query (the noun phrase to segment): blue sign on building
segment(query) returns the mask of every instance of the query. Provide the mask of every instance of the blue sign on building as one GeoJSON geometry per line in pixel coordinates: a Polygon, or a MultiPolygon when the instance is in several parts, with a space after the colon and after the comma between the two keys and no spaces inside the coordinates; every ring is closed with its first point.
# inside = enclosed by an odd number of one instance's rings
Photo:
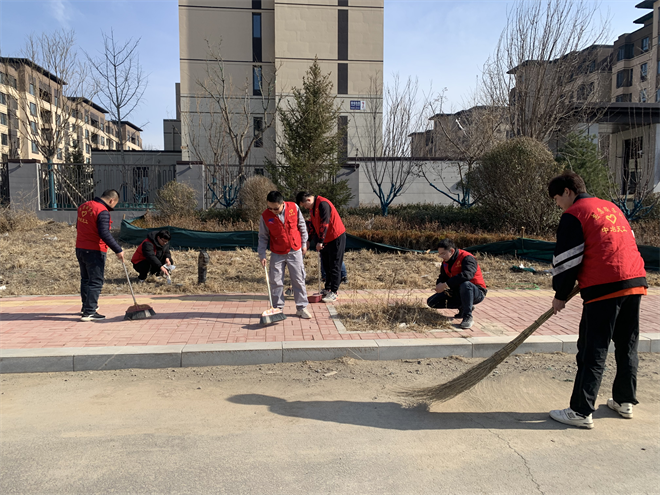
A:
{"type": "Polygon", "coordinates": [[[358,110],[356,111],[363,110],[364,110],[365,106],[365,102],[364,101],[356,100],[350,100],[350,110],[353,111],[358,110]]]}

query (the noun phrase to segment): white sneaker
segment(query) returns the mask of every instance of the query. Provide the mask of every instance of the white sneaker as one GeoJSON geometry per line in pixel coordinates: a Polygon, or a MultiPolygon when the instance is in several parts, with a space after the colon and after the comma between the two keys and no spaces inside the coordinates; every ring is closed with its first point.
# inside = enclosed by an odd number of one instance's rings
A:
{"type": "Polygon", "coordinates": [[[328,291],[323,297],[321,301],[325,303],[332,302],[336,301],[338,297],[337,294],[331,291],[328,291]]]}
{"type": "Polygon", "coordinates": [[[296,316],[297,316],[303,319],[311,319],[312,317],[310,313],[308,312],[306,308],[303,308],[296,311],[296,316]]]}
{"type": "Polygon", "coordinates": [[[611,409],[615,411],[622,417],[628,419],[632,419],[633,415],[633,403],[622,403],[620,404],[613,400],[613,398],[609,398],[607,401],[607,406],[611,409]]]}
{"type": "Polygon", "coordinates": [[[594,427],[592,415],[584,416],[573,411],[570,407],[562,410],[550,410],[550,417],[554,420],[561,423],[582,428],[590,429],[594,427]]]}

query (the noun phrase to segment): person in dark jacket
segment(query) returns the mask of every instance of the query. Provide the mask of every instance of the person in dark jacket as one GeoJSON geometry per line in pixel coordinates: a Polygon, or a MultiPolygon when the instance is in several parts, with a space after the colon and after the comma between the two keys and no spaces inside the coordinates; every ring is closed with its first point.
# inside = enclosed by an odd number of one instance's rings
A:
{"type": "Polygon", "coordinates": [[[119,194],[115,189],[104,191],[102,195],[82,204],[77,211],[77,219],[76,254],[79,264],[81,276],[81,298],[82,302],[81,315],[81,321],[93,321],[102,320],[106,317],[97,312],[99,298],[104,282],[104,271],[107,251],[109,246],[115,253],[118,259],[124,263],[124,254],[122,249],[112,236],[110,232],[112,221],[109,213],[119,201],[119,194]]]}
{"type": "Polygon", "coordinates": [[[456,309],[460,311],[453,317],[462,319],[460,327],[467,330],[473,326],[473,306],[481,302],[487,294],[487,289],[479,266],[473,255],[466,251],[456,248],[454,243],[449,239],[443,239],[438,246],[438,254],[443,261],[440,274],[436,282],[436,293],[427,299],[427,305],[432,308],[447,308],[456,309]]]}
{"type": "Polygon", "coordinates": [[[167,277],[169,273],[168,269],[173,263],[169,247],[169,242],[171,238],[169,231],[164,230],[162,231],[149,233],[147,237],[138,247],[131,260],[134,268],[138,273],[138,283],[144,283],[149,274],[155,274],[162,273],[163,276],[167,277]]]}
{"type": "Polygon", "coordinates": [[[611,202],[588,195],[583,179],[573,172],[567,172],[550,180],[548,187],[549,195],[563,211],[557,231],[557,239],[552,265],[554,297],[552,305],[555,314],[563,310],[568,296],[577,281],[583,302],[577,347],[577,371],[569,408],[550,411],[550,417],[558,422],[582,428],[593,428],[592,412],[594,411],[610,342],[615,344],[616,375],[612,387],[612,398],[608,399],[607,406],[624,418],[632,418],[634,405],[638,403],[636,398],[637,354],[641,297],[648,291],[644,261],[637,247],[632,229],[621,210],[611,202]]]}

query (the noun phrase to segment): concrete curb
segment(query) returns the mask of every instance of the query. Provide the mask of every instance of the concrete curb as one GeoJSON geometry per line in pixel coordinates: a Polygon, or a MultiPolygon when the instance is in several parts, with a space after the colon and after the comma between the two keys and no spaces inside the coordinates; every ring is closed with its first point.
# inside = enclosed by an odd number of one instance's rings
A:
{"type": "MultiPolygon", "coordinates": [[[[516,336],[506,337],[489,337],[433,339],[334,340],[324,341],[272,342],[118,347],[73,347],[32,349],[0,349],[0,373],[17,373],[128,369],[133,368],[147,369],[228,365],[246,365],[329,360],[345,357],[369,360],[385,360],[439,358],[454,355],[466,357],[489,357],[516,336]]],[[[513,354],[520,354],[529,352],[542,353],[561,352],[575,354],[577,350],[577,335],[560,336],[530,336],[513,354]]],[[[660,333],[644,333],[640,335],[638,352],[660,352],[660,333]]]]}

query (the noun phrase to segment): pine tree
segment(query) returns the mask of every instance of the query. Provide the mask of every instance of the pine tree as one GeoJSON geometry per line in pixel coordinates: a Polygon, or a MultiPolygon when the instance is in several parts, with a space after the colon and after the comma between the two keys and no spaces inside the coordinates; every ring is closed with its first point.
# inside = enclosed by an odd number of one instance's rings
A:
{"type": "Polygon", "coordinates": [[[287,199],[293,199],[298,191],[305,191],[328,198],[337,208],[346,205],[352,197],[347,181],[335,179],[341,168],[341,158],[343,130],[338,128],[339,107],[335,105],[335,97],[332,93],[332,85],[328,74],[323,75],[316,58],[303,78],[303,87],[292,89],[292,100],[288,101],[286,109],[280,109],[279,114],[283,138],[278,144],[279,155],[275,163],[268,159],[265,166],[274,183],[287,199]]]}
{"type": "Polygon", "coordinates": [[[607,162],[601,155],[596,144],[592,142],[589,136],[573,133],[568,136],[566,144],[560,149],[556,160],[563,165],[567,170],[571,170],[581,176],[585,183],[588,193],[600,198],[609,199],[610,191],[610,180],[608,172],[607,162]]]}

